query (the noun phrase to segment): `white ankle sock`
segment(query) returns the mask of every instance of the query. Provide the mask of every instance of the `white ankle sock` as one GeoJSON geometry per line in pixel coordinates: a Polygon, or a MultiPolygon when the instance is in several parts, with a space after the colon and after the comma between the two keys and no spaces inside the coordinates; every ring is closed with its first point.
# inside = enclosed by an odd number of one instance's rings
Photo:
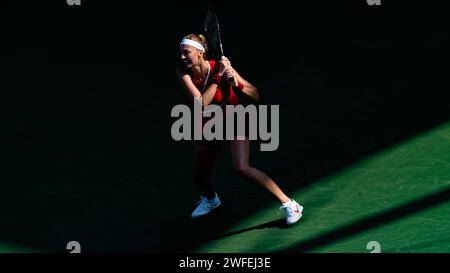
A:
{"type": "Polygon", "coordinates": [[[292,199],[289,200],[289,201],[282,204],[284,206],[288,206],[292,204],[292,199]]]}

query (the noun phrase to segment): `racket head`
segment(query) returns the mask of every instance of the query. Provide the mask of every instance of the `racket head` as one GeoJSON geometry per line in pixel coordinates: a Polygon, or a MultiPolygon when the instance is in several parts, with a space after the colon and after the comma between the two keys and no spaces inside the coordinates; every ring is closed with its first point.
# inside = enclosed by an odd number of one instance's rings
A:
{"type": "Polygon", "coordinates": [[[220,31],[220,27],[218,19],[214,9],[211,7],[209,7],[206,12],[204,20],[204,27],[205,35],[209,48],[207,53],[209,59],[218,60],[222,60],[224,57],[223,49],[220,31]]]}

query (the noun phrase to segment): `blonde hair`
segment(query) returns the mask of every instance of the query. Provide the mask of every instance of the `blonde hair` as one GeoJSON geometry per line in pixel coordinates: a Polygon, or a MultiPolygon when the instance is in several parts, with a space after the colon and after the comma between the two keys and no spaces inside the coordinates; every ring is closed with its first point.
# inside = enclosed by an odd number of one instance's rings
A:
{"type": "Polygon", "coordinates": [[[208,51],[208,46],[206,41],[206,37],[204,35],[200,34],[199,35],[195,34],[190,34],[186,36],[185,35],[184,39],[194,40],[194,41],[198,42],[204,47],[206,52],[208,51]]]}

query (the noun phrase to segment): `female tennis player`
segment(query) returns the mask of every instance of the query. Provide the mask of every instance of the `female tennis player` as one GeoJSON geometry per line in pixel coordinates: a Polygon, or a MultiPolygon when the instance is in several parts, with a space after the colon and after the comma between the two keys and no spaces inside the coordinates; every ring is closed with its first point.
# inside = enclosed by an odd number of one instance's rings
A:
{"type": "MultiPolygon", "coordinates": [[[[181,57],[182,65],[176,70],[176,74],[181,84],[192,99],[201,99],[203,107],[213,104],[223,107],[228,104],[235,105],[239,104],[239,98],[245,97],[255,102],[259,102],[259,94],[257,88],[243,78],[233,67],[227,58],[221,61],[207,60],[205,56],[207,45],[205,36],[192,34],[185,37],[180,44],[181,57]]],[[[303,207],[294,200],[285,195],[273,180],[261,171],[249,165],[249,143],[248,132],[246,132],[245,140],[230,140],[232,163],[234,168],[240,176],[262,187],[275,197],[281,204],[280,208],[286,212],[286,224],[291,225],[298,221],[302,215],[303,207]]],[[[199,204],[190,217],[195,218],[203,216],[219,206],[221,202],[212,184],[212,172],[214,163],[218,156],[219,148],[224,141],[215,140],[211,141],[201,140],[203,141],[194,141],[194,164],[195,180],[202,194],[199,204]]]]}

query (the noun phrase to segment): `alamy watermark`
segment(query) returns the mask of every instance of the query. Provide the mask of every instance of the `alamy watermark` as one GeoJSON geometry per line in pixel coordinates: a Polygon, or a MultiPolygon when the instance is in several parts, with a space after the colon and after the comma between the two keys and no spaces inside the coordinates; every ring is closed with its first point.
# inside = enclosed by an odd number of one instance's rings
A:
{"type": "Polygon", "coordinates": [[[66,248],[67,250],[71,250],[70,253],[81,253],[81,244],[77,241],[71,241],[67,243],[66,248]]]}
{"type": "Polygon", "coordinates": [[[268,105],[249,105],[245,107],[242,105],[227,105],[223,107],[216,105],[209,105],[203,109],[201,97],[194,100],[194,111],[193,115],[190,106],[180,104],[173,107],[171,113],[171,117],[179,118],[173,124],[171,130],[172,137],[175,141],[188,140],[192,140],[192,134],[194,140],[244,140],[247,135],[250,140],[261,140],[269,143],[260,143],[260,151],[274,151],[278,149],[279,143],[279,105],[271,105],[270,110],[268,105]],[[269,128],[269,109],[270,111],[270,131],[269,128]],[[204,118],[208,119],[204,123],[204,118]],[[237,130],[235,131],[235,124],[237,130]]]}
{"type": "Polygon", "coordinates": [[[381,253],[381,244],[377,241],[371,241],[367,243],[366,248],[367,250],[371,250],[370,254],[371,253],[381,253]]]}
{"type": "Polygon", "coordinates": [[[67,4],[70,6],[80,6],[81,4],[81,0],[66,0],[67,4]]]}
{"type": "Polygon", "coordinates": [[[380,6],[382,5],[381,0],[366,0],[368,5],[373,6],[380,6]]]}

